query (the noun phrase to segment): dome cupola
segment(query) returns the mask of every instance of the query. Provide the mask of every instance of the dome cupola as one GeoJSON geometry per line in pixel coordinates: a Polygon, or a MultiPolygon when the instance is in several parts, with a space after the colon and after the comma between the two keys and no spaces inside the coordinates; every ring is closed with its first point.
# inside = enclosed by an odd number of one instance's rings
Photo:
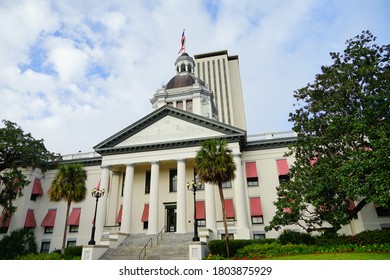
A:
{"type": "Polygon", "coordinates": [[[177,58],[175,62],[176,74],[166,85],[166,89],[180,88],[195,85],[193,84],[198,83],[203,86],[206,84],[194,75],[194,71],[195,63],[192,57],[187,54],[189,53],[184,52],[177,58]]]}
{"type": "Polygon", "coordinates": [[[175,63],[176,75],[170,79],[168,83],[157,90],[152,99],[150,100],[154,109],[156,109],[166,105],[181,109],[186,111],[216,119],[217,113],[213,94],[205,83],[194,74],[195,63],[194,59],[185,52],[184,52],[176,59],[175,63]]]}

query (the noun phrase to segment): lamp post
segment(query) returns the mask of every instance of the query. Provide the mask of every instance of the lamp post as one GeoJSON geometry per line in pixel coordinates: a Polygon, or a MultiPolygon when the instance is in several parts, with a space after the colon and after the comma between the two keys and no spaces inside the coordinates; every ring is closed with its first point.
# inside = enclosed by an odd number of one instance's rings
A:
{"type": "Polygon", "coordinates": [[[198,234],[198,225],[196,217],[196,191],[200,188],[202,184],[201,182],[197,182],[197,184],[193,179],[190,184],[190,182],[187,182],[187,189],[193,192],[194,202],[194,234],[193,241],[200,241],[198,234]]]}
{"type": "Polygon", "coordinates": [[[95,238],[96,220],[97,210],[98,202],[99,198],[103,196],[105,192],[105,189],[99,190],[101,189],[93,188],[91,191],[92,197],[96,197],[96,201],[94,215],[93,223],[91,235],[91,239],[88,243],[88,245],[95,245],[96,243],[94,239],[95,238]]]}

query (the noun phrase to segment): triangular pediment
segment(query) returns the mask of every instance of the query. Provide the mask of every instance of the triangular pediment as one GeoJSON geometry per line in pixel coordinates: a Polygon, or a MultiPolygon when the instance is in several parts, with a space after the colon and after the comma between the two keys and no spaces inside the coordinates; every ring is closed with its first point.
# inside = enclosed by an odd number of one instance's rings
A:
{"type": "Polygon", "coordinates": [[[218,131],[196,124],[178,118],[170,115],[168,115],[152,124],[118,144],[115,146],[120,147],[134,145],[152,144],[165,142],[176,141],[184,141],[189,140],[196,139],[200,137],[210,138],[215,137],[224,136],[224,134],[218,131]]]}
{"type": "Polygon", "coordinates": [[[175,147],[197,145],[205,139],[216,138],[226,138],[229,140],[244,141],[245,137],[245,131],[235,127],[204,117],[175,108],[165,106],[155,111],[100,143],[94,147],[95,151],[101,154],[109,154],[122,153],[162,148],[166,149],[175,147]]]}

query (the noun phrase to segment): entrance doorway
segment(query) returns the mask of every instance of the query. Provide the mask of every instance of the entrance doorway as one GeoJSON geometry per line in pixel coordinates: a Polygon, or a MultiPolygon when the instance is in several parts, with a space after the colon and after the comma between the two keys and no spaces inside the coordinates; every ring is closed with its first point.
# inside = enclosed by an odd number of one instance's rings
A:
{"type": "Polygon", "coordinates": [[[169,232],[176,232],[176,205],[166,205],[165,210],[166,208],[166,231],[169,232]]]}

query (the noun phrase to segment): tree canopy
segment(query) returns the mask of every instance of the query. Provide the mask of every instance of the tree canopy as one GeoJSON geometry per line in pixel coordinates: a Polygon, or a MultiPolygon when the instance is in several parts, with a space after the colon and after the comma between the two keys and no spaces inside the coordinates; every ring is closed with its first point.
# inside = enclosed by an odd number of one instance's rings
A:
{"type": "Polygon", "coordinates": [[[296,224],[309,231],[336,231],[351,221],[371,201],[377,206],[389,207],[390,195],[390,124],[389,120],[390,112],[390,45],[379,46],[375,43],[376,39],[370,31],[363,31],[360,35],[348,40],[343,54],[336,52],[329,53],[334,63],[329,66],[322,66],[320,74],[316,75],[314,82],[294,92],[294,96],[298,102],[295,112],[290,113],[289,121],[293,122],[293,129],[297,134],[297,141],[291,146],[287,156],[295,156],[295,162],[290,171],[290,180],[281,184],[278,188],[279,199],[276,203],[277,211],[266,230],[278,229],[282,226],[296,224]]]}
{"type": "Polygon", "coordinates": [[[20,169],[23,168],[40,168],[44,171],[48,168],[49,164],[54,162],[60,159],[60,157],[48,151],[45,146],[43,139],[40,140],[34,139],[30,133],[25,133],[17,124],[7,120],[3,120],[4,127],[0,129],[0,205],[3,206],[3,212],[8,216],[15,212],[16,208],[12,202],[16,194],[22,195],[22,189],[30,183],[20,169]]]}

